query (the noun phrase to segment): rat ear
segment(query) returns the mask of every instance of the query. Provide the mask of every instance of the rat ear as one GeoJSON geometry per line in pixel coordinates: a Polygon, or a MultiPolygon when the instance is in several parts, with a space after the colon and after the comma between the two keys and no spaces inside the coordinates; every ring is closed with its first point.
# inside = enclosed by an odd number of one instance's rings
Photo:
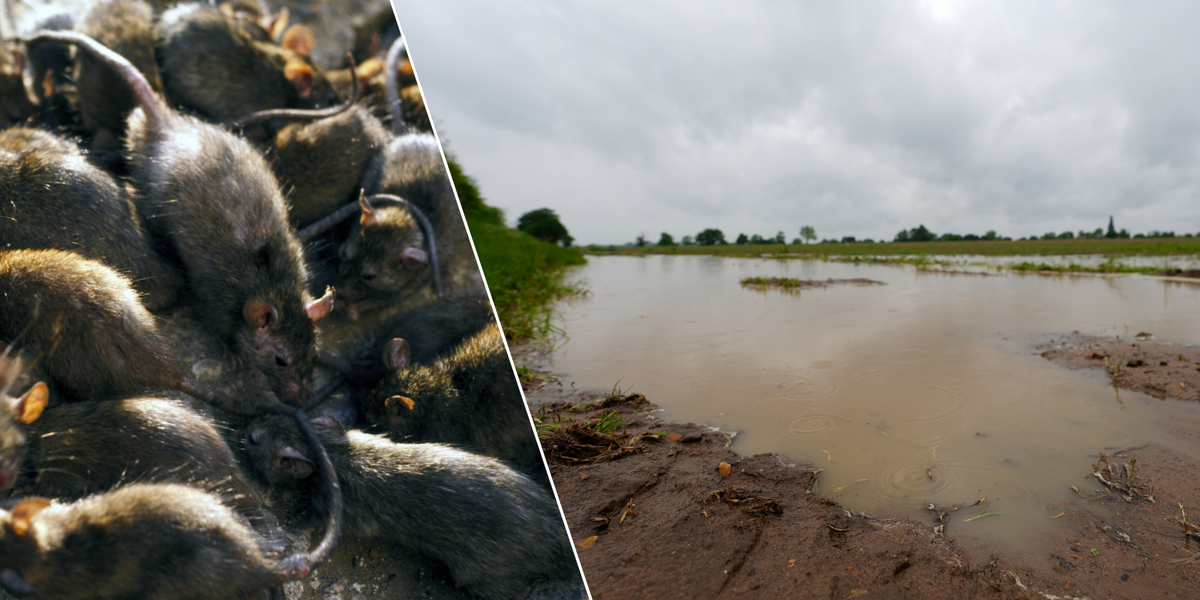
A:
{"type": "Polygon", "coordinates": [[[381,61],[375,58],[369,58],[357,67],[355,71],[360,81],[360,87],[365,87],[366,81],[372,78],[384,70],[385,64],[381,61]]]}
{"type": "Polygon", "coordinates": [[[407,397],[397,395],[387,399],[384,404],[390,414],[394,417],[398,417],[401,413],[401,408],[409,410],[415,410],[415,402],[407,397]]]}
{"type": "Polygon", "coordinates": [[[360,196],[359,202],[361,210],[360,222],[363,227],[372,227],[378,224],[378,219],[375,211],[366,197],[360,196]]]}
{"type": "Polygon", "coordinates": [[[411,352],[409,344],[403,338],[394,338],[385,345],[383,353],[383,363],[390,369],[398,370],[406,367],[410,363],[411,357],[411,352]]]}
{"type": "Polygon", "coordinates": [[[427,267],[429,263],[428,259],[428,255],[424,250],[414,247],[408,247],[399,255],[399,263],[405,270],[416,271],[427,267]]]}
{"type": "Polygon", "coordinates": [[[303,25],[299,24],[287,28],[283,35],[281,42],[281,46],[302,56],[309,57],[314,46],[314,37],[310,29],[303,25]]]}
{"type": "Polygon", "coordinates": [[[14,533],[18,536],[24,536],[29,530],[31,519],[39,512],[50,505],[51,501],[41,498],[30,498],[22,501],[12,510],[11,517],[11,527],[14,533]]]}
{"type": "Polygon", "coordinates": [[[48,400],[48,390],[47,385],[43,382],[38,382],[16,401],[14,405],[14,411],[18,418],[23,423],[28,424],[34,421],[39,417],[46,405],[48,400]]]}
{"type": "Polygon", "coordinates": [[[280,39],[285,33],[288,23],[290,15],[287,7],[283,7],[271,22],[268,28],[270,39],[275,40],[280,39]]]}
{"type": "Polygon", "coordinates": [[[285,64],[284,69],[284,76],[296,89],[301,99],[307,99],[312,93],[315,87],[315,76],[310,66],[301,60],[293,58],[288,60],[285,64]]]}
{"type": "Polygon", "coordinates": [[[332,429],[339,433],[344,433],[344,429],[339,420],[331,415],[322,415],[310,420],[313,425],[322,427],[328,429],[332,429]]]}
{"type": "Polygon", "coordinates": [[[312,475],[314,471],[314,465],[310,459],[290,445],[280,450],[276,459],[276,463],[283,472],[296,479],[304,479],[312,475]]]}
{"type": "Polygon", "coordinates": [[[257,298],[248,298],[243,309],[243,315],[247,323],[255,328],[273,328],[278,322],[278,313],[275,308],[271,306],[266,302],[257,298]]]}
{"type": "Polygon", "coordinates": [[[335,293],[333,287],[327,286],[325,293],[321,298],[314,300],[306,305],[307,314],[313,323],[317,322],[329,314],[334,305],[334,297],[335,293]]]}

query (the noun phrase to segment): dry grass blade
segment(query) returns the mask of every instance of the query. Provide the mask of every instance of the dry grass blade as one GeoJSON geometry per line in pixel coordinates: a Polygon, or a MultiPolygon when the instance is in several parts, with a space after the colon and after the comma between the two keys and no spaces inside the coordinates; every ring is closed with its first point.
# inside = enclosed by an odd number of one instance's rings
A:
{"type": "Polygon", "coordinates": [[[761,497],[751,493],[747,493],[745,489],[730,486],[723,489],[714,491],[702,500],[700,504],[706,504],[710,502],[722,502],[727,504],[740,506],[743,512],[758,516],[777,516],[782,514],[783,508],[774,498],[761,497]],[[741,506],[748,503],[756,503],[751,505],[741,506]]]}
{"type": "Polygon", "coordinates": [[[542,442],[549,460],[562,464],[597,463],[616,459],[629,454],[643,451],[646,449],[636,444],[647,439],[656,439],[654,435],[647,432],[640,433],[636,436],[620,435],[595,431],[588,423],[574,423],[569,426],[551,431],[543,435],[542,442]]]}
{"type": "Polygon", "coordinates": [[[1105,454],[1101,451],[1099,463],[1093,464],[1093,475],[1103,484],[1127,502],[1142,500],[1154,503],[1153,488],[1143,484],[1135,474],[1136,457],[1131,458],[1128,464],[1121,464],[1113,465],[1105,454]]]}

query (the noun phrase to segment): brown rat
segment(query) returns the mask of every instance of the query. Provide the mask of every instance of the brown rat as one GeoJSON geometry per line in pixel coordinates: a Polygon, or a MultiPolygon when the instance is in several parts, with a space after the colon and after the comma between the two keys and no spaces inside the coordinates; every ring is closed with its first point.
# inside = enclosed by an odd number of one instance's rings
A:
{"type": "MultiPolygon", "coordinates": [[[[109,170],[120,168],[122,143],[129,113],[138,106],[137,101],[129,87],[118,74],[85,52],[78,52],[75,57],[74,77],[78,110],[83,130],[92,136],[89,146],[91,159],[109,170]]],[[[150,5],[140,0],[106,0],[93,5],[74,28],[128,59],[142,74],[155,92],[162,93],[162,84],[156,59],[153,26],[153,13],[150,5]]]]}
{"type": "Polygon", "coordinates": [[[285,40],[287,47],[256,40],[239,25],[237,20],[214,7],[197,4],[176,6],[163,13],[156,27],[157,48],[166,96],[171,103],[216,121],[228,121],[258,111],[276,108],[315,108],[337,104],[341,100],[319,70],[305,55],[311,48],[311,36],[298,36],[285,40]]]}
{"type": "Polygon", "coordinates": [[[65,599],[105,598],[184,599],[245,599],[281,583],[305,578],[313,566],[303,554],[272,557],[265,543],[239,515],[222,504],[219,497],[202,490],[178,484],[134,484],[65,505],[40,498],[24,498],[9,511],[0,512],[0,583],[13,594],[65,599]]]}
{"type": "Polygon", "coordinates": [[[287,222],[285,205],[275,180],[261,155],[243,140],[226,131],[169,109],[130,62],[84,35],[68,32],[43,32],[33,37],[75,44],[121,74],[140,103],[129,119],[127,144],[139,215],[154,235],[163,240],[184,266],[202,320],[226,343],[235,367],[247,360],[266,375],[276,395],[289,405],[302,406],[307,398],[316,351],[313,322],[327,314],[332,305],[332,289],[321,300],[310,300],[305,288],[307,274],[301,248],[287,222]]]}
{"type": "Polygon", "coordinates": [[[24,55],[20,49],[10,49],[4,45],[0,45],[0,128],[6,127],[23,122],[37,112],[37,107],[30,98],[24,83],[24,55]]]}
{"type": "Polygon", "coordinates": [[[20,127],[0,132],[0,194],[6,201],[0,204],[0,236],[7,248],[50,249],[70,250],[107,264],[130,278],[148,309],[159,310],[175,304],[183,282],[181,274],[155,251],[136,216],[136,210],[126,191],[109,175],[85,160],[84,154],[74,143],[44,131],[20,127]]]}
{"type": "Polygon", "coordinates": [[[224,501],[248,518],[262,518],[262,495],[243,475],[238,461],[212,419],[177,401],[151,397],[71,403],[50,408],[31,427],[26,474],[20,489],[24,494],[73,500],[130,483],[184,483],[220,495],[224,501]]]}
{"type": "Polygon", "coordinates": [[[496,321],[489,299],[481,295],[441,298],[405,314],[389,323],[381,324],[382,333],[377,336],[373,344],[366,346],[362,354],[346,361],[322,354],[321,363],[342,373],[356,387],[374,388],[385,374],[385,363],[396,364],[404,358],[387,358],[384,353],[394,355],[398,352],[406,352],[409,364],[424,365],[450,354],[463,342],[496,321]]]}
{"type": "MultiPolygon", "coordinates": [[[[343,306],[349,319],[357,319],[360,313],[395,304],[400,300],[415,296],[428,286],[436,297],[440,297],[443,292],[436,234],[431,223],[416,206],[397,196],[379,194],[360,198],[356,207],[359,218],[352,221],[347,238],[338,248],[339,261],[334,286],[341,291],[337,306],[343,306]]],[[[301,235],[309,235],[306,229],[301,235]]]]}
{"type": "MultiPolygon", "coordinates": [[[[447,565],[456,584],[485,598],[523,598],[531,582],[543,578],[571,580],[579,575],[560,514],[553,497],[536,483],[497,460],[439,444],[395,444],[382,437],[355,431],[344,431],[331,419],[323,418],[313,421],[339,476],[345,499],[345,526],[348,535],[388,540],[416,550],[447,565]]],[[[246,448],[252,466],[274,485],[294,486],[304,489],[311,485],[313,466],[294,424],[283,417],[265,417],[252,423],[246,431],[246,448]]]]}
{"type": "Polygon", "coordinates": [[[29,435],[26,427],[40,416],[48,400],[47,386],[39,381],[18,397],[12,397],[9,393],[15,382],[22,374],[21,361],[4,344],[0,344],[0,413],[0,491],[6,490],[12,486],[16,480],[27,452],[29,435]]]}
{"type": "Polygon", "coordinates": [[[273,406],[258,400],[233,402],[183,374],[153,318],[141,303],[127,279],[111,268],[73,253],[55,250],[16,250],[0,252],[0,323],[0,340],[21,350],[44,379],[64,400],[112,399],[150,391],[179,390],[235,414],[254,415],[273,406]]]}
{"type": "Polygon", "coordinates": [[[427,365],[413,365],[403,349],[395,353],[385,352],[386,363],[390,370],[363,402],[363,408],[367,421],[385,429],[389,438],[399,442],[424,441],[451,444],[509,461],[532,474],[544,474],[545,469],[530,420],[498,325],[491,324],[456,348],[452,354],[427,365]]]}

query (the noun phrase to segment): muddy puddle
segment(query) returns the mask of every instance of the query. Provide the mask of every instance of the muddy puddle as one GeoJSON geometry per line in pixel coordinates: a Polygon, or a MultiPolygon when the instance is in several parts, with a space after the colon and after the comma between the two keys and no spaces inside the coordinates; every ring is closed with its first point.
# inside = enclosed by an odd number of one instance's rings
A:
{"type": "Polygon", "coordinates": [[[1111,388],[1101,370],[1066,370],[1041,357],[1035,346],[1053,341],[1055,333],[1132,336],[1146,331],[1167,342],[1200,344],[1200,286],[1136,276],[1036,276],[965,277],[921,272],[906,266],[860,265],[831,262],[672,256],[594,257],[574,275],[586,280],[591,296],[561,305],[562,325],[570,338],[556,350],[553,366],[567,386],[588,389],[619,387],[652,397],[665,421],[702,423],[738,432],[732,449],[743,455],[771,452],[824,469],[816,490],[857,512],[903,516],[933,524],[925,505],[968,505],[986,496],[986,505],[955,512],[945,533],[964,543],[1016,552],[1037,552],[1039,532],[1056,527],[1055,517],[1081,499],[1068,486],[1086,491],[1098,489],[1089,472],[1098,452],[1161,443],[1200,461],[1200,443],[1172,435],[1167,423],[1200,419],[1200,402],[1160,401],[1143,394],[1111,388]],[[832,286],[793,292],[739,286],[743,277],[864,278],[887,283],[883,286],[832,286]],[[1003,513],[965,521],[984,512],[1003,513]]]}

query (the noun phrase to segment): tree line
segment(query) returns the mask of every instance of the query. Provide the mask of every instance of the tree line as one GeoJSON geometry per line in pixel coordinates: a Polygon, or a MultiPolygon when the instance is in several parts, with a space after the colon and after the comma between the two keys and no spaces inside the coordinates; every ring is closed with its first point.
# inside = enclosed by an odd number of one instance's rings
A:
{"type": "MultiPolygon", "coordinates": [[[[728,241],[721,229],[709,228],[693,236],[685,235],[678,243],[671,234],[663,231],[656,246],[691,245],[726,245],[787,244],[786,235],[782,230],[772,237],[766,237],[756,234],[749,236],[741,232],[732,243],[728,241]]],[[[1131,235],[1126,229],[1116,230],[1111,215],[1107,229],[1101,228],[1090,231],[1081,230],[1077,232],[1067,231],[1059,233],[1049,232],[1042,235],[1017,238],[1018,241],[1030,240],[1071,239],[1106,239],[1194,237],[1192,233],[1177,234],[1173,231],[1154,230],[1144,234],[1140,233],[1131,235]]],[[[917,227],[899,231],[891,242],[972,241],[1013,241],[1012,237],[1000,236],[994,229],[981,234],[934,233],[922,224],[917,227]]],[[[816,241],[818,236],[813,226],[807,225],[800,228],[800,236],[792,239],[791,244],[799,245],[816,241]]],[[[819,243],[877,243],[870,238],[860,240],[853,236],[845,236],[840,239],[821,239],[819,243]]],[[[645,235],[639,235],[633,245],[638,246],[650,245],[645,235]]]]}

